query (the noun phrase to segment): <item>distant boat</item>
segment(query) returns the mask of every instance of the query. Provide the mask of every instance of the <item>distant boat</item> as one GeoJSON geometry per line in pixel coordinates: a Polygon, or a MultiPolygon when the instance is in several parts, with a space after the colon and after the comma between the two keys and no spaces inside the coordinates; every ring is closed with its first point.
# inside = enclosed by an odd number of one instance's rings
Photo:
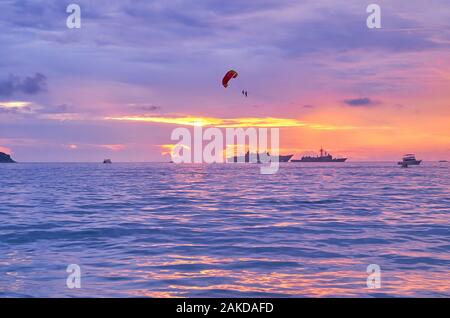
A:
{"type": "Polygon", "coordinates": [[[422,161],[423,160],[418,160],[416,159],[414,154],[406,154],[405,156],[404,154],[402,161],[398,162],[398,165],[401,165],[402,167],[406,167],[410,165],[420,165],[422,161]]]}
{"type": "MultiPolygon", "coordinates": [[[[244,163],[262,163],[260,159],[260,154],[258,153],[254,153],[250,154],[250,152],[246,152],[245,156],[236,156],[229,158],[228,157],[228,162],[235,163],[241,162],[244,163]]],[[[278,162],[289,162],[289,160],[294,156],[292,155],[279,155],[278,158],[278,162]]],[[[276,156],[271,156],[267,151],[267,156],[271,157],[275,157],[276,156]]],[[[269,159],[272,160],[271,158],[269,159]]]]}
{"type": "Polygon", "coordinates": [[[305,156],[298,160],[291,160],[291,162],[321,162],[319,163],[328,162],[344,162],[348,159],[346,158],[333,158],[333,156],[325,151],[322,147],[320,150],[320,156],[305,156]]]}
{"type": "Polygon", "coordinates": [[[103,164],[112,164],[112,163],[111,159],[105,159],[103,162],[103,164]]]}
{"type": "Polygon", "coordinates": [[[447,160],[439,160],[439,163],[446,163],[449,161],[447,160]]]}

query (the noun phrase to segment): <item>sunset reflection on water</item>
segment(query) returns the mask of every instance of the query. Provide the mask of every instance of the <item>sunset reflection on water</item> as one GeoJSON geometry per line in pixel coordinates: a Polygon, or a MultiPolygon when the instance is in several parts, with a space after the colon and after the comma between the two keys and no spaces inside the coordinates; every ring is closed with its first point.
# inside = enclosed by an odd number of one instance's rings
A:
{"type": "Polygon", "coordinates": [[[450,296],[450,224],[448,216],[450,212],[450,181],[439,167],[430,163],[414,169],[401,169],[390,163],[347,163],[343,165],[281,165],[278,175],[260,175],[258,165],[184,165],[158,164],[116,164],[106,167],[93,164],[18,164],[1,170],[5,186],[0,195],[0,295],[6,296],[215,297],[333,297],[450,296]],[[82,289],[70,290],[65,285],[67,264],[79,264],[82,271],[82,289]],[[372,263],[381,267],[381,289],[368,289],[366,269],[372,263]]]}

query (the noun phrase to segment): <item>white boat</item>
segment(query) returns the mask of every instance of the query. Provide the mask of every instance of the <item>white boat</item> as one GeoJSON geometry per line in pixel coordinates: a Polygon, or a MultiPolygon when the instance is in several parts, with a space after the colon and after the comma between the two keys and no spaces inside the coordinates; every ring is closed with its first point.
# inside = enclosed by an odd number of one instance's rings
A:
{"type": "Polygon", "coordinates": [[[402,166],[406,166],[406,167],[410,165],[420,165],[422,161],[423,160],[418,160],[416,159],[414,154],[406,154],[405,156],[404,154],[402,161],[398,162],[398,164],[402,166]]]}

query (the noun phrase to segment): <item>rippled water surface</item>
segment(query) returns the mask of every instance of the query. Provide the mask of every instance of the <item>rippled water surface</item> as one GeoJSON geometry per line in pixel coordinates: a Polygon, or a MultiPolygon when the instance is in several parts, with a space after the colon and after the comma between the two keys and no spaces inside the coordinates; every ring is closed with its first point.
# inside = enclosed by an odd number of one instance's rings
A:
{"type": "Polygon", "coordinates": [[[187,296],[191,297],[302,296],[450,296],[450,181],[448,164],[426,163],[422,166],[402,169],[391,163],[297,164],[284,164],[277,175],[259,175],[259,165],[246,164],[200,165],[150,164],[0,164],[0,297],[28,296],[39,297],[107,296],[116,297],[146,296],[155,297],[187,296]],[[73,290],[66,287],[66,267],[71,263],[80,265],[82,273],[81,289],[73,290]],[[378,264],[381,268],[381,289],[369,290],[366,285],[368,264],[378,264]]]}

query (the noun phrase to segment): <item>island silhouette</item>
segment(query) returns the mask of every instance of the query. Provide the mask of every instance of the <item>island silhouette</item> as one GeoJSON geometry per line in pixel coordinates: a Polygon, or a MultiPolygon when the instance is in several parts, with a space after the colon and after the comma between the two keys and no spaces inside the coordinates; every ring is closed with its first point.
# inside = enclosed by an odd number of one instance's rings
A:
{"type": "Polygon", "coordinates": [[[11,156],[5,153],[1,152],[0,153],[0,163],[15,163],[15,162],[11,157],[11,156]]]}

